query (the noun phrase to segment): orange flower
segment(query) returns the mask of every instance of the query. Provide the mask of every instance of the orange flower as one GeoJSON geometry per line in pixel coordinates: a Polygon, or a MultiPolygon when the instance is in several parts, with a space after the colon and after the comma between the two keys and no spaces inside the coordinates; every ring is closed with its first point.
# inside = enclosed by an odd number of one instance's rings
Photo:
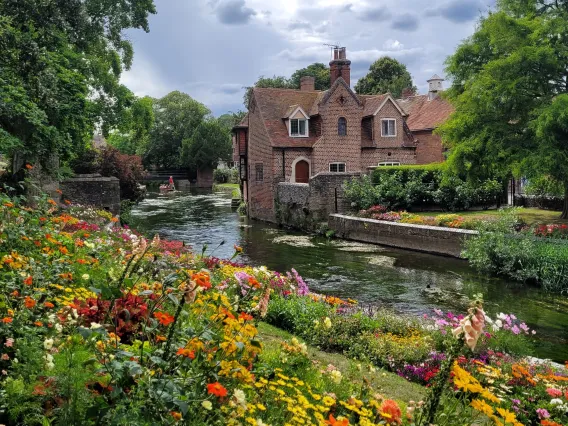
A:
{"type": "Polygon", "coordinates": [[[4,324],[8,324],[13,322],[13,319],[9,317],[6,317],[2,319],[2,321],[4,324]]]}
{"type": "Polygon", "coordinates": [[[84,242],[82,240],[78,239],[75,240],[75,245],[78,247],[84,247],[84,242]]]}
{"type": "Polygon", "coordinates": [[[119,219],[117,217],[113,217],[111,220],[111,222],[116,223],[117,223],[119,219]]]}
{"type": "Polygon", "coordinates": [[[253,277],[249,277],[248,280],[250,285],[254,288],[261,288],[261,284],[253,277]]]}
{"type": "Polygon", "coordinates": [[[34,241],[34,245],[38,246],[36,247],[41,247],[41,242],[36,240],[34,241]]]}
{"type": "Polygon", "coordinates": [[[56,192],[61,195],[62,193],[63,192],[59,189],[57,189],[56,192]]]}
{"type": "Polygon", "coordinates": [[[198,286],[207,289],[211,288],[211,284],[209,275],[207,273],[203,272],[198,272],[200,273],[193,274],[191,278],[198,286]]]}
{"type": "Polygon", "coordinates": [[[67,205],[71,205],[71,201],[69,200],[64,200],[64,203],[67,205]]]}
{"type": "Polygon", "coordinates": [[[329,416],[329,420],[326,420],[325,423],[326,425],[337,426],[345,426],[349,425],[349,420],[345,418],[343,418],[340,420],[335,419],[335,418],[331,413],[329,416]]]}
{"type": "Polygon", "coordinates": [[[60,246],[59,249],[60,252],[64,255],[68,254],[69,253],[68,249],[64,246],[60,246]]]}
{"type": "Polygon", "coordinates": [[[19,295],[19,294],[18,290],[15,290],[11,293],[9,294],[14,297],[18,297],[19,295]]]}
{"type": "Polygon", "coordinates": [[[548,419],[543,419],[540,424],[543,426],[562,426],[562,425],[553,421],[547,420],[548,419]]]}
{"type": "Polygon", "coordinates": [[[218,382],[213,383],[207,384],[207,390],[209,394],[212,394],[218,397],[223,397],[227,395],[227,389],[222,385],[218,382]]]}
{"type": "Polygon", "coordinates": [[[242,247],[235,245],[234,244],[234,248],[237,253],[241,253],[243,251],[242,247]]]}
{"type": "Polygon", "coordinates": [[[14,207],[14,204],[10,202],[6,202],[3,204],[5,207],[12,208],[14,207]]]}
{"type": "Polygon", "coordinates": [[[87,262],[87,261],[83,259],[79,259],[78,258],[77,263],[82,264],[86,264],[87,262]]]}
{"type": "Polygon", "coordinates": [[[49,302],[45,302],[44,305],[45,307],[51,309],[52,307],[53,309],[55,305],[53,303],[49,302]]]}
{"type": "Polygon", "coordinates": [[[174,420],[179,421],[182,419],[182,414],[179,412],[172,412],[170,413],[171,415],[174,419],[174,420]]]}
{"type": "Polygon", "coordinates": [[[43,325],[44,324],[40,321],[36,321],[35,323],[34,321],[34,325],[39,326],[37,327],[42,327],[43,325]]]}
{"type": "Polygon", "coordinates": [[[24,284],[29,286],[32,285],[33,281],[33,280],[32,276],[28,276],[24,281],[24,284]]]}
{"type": "Polygon", "coordinates": [[[176,355],[183,356],[187,358],[194,359],[195,359],[195,352],[191,350],[185,348],[181,348],[177,351],[176,355]]]}
{"type": "Polygon", "coordinates": [[[157,335],[156,337],[156,341],[160,342],[161,341],[165,341],[167,340],[166,336],[161,335],[157,335]]]}
{"type": "Polygon", "coordinates": [[[25,304],[26,308],[30,309],[32,308],[36,305],[36,301],[28,296],[26,296],[24,304],[25,304]]]}
{"type": "Polygon", "coordinates": [[[50,199],[49,198],[48,203],[54,206],[57,206],[57,203],[52,199],[50,199]]]}
{"type": "Polygon", "coordinates": [[[175,317],[167,313],[160,312],[156,312],[155,311],[154,316],[162,325],[167,326],[173,322],[175,317]]]}
{"type": "Polygon", "coordinates": [[[239,315],[239,319],[243,319],[244,321],[253,320],[254,318],[253,316],[244,312],[243,312],[239,315]]]}
{"type": "Polygon", "coordinates": [[[401,419],[402,415],[401,410],[397,403],[393,400],[388,399],[382,402],[380,409],[381,414],[388,419],[389,423],[399,424],[403,423],[401,419]]]}

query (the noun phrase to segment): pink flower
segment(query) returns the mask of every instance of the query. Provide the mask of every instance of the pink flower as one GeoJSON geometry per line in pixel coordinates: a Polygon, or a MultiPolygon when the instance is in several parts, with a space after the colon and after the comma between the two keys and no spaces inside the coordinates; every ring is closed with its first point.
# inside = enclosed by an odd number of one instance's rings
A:
{"type": "Polygon", "coordinates": [[[525,323],[521,323],[520,326],[521,329],[526,333],[528,333],[529,329],[529,328],[525,323]]]}
{"type": "Polygon", "coordinates": [[[560,390],[552,388],[550,388],[546,389],[546,391],[552,398],[561,397],[563,394],[564,393],[560,390]]]}
{"type": "Polygon", "coordinates": [[[513,333],[513,334],[517,335],[520,334],[520,330],[518,326],[516,325],[514,325],[511,330],[513,333]]]}
{"type": "Polygon", "coordinates": [[[535,409],[539,419],[545,419],[550,417],[550,416],[549,412],[545,409],[541,408],[535,409]]]}
{"type": "Polygon", "coordinates": [[[10,359],[8,354],[2,354],[1,358],[0,359],[4,360],[6,361],[10,359]]]}
{"type": "Polygon", "coordinates": [[[5,346],[8,347],[12,347],[14,342],[14,339],[12,338],[8,338],[5,343],[5,346]]]}

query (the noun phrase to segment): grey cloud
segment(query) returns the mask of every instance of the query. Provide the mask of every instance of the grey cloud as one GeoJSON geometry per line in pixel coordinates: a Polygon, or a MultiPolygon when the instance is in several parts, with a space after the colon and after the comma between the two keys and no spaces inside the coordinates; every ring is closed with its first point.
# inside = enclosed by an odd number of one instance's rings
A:
{"type": "Polygon", "coordinates": [[[227,94],[233,94],[238,93],[242,91],[243,84],[224,84],[219,87],[219,91],[222,93],[227,94]]]}
{"type": "Polygon", "coordinates": [[[473,20],[480,15],[480,12],[485,8],[482,2],[478,0],[453,0],[439,7],[427,10],[426,12],[426,16],[440,16],[454,23],[461,23],[473,20]]]}
{"type": "MultiPolygon", "coordinates": [[[[324,21],[323,23],[315,28],[315,32],[321,34],[328,32],[331,27],[331,22],[327,21],[324,21]]],[[[336,25],[338,25],[337,23],[336,25]]]]}
{"type": "Polygon", "coordinates": [[[312,25],[308,22],[297,21],[289,24],[287,28],[289,29],[287,30],[304,30],[311,31],[312,29],[312,25]]]}
{"type": "Polygon", "coordinates": [[[387,20],[391,18],[391,14],[389,10],[385,7],[374,7],[372,8],[368,8],[360,11],[357,15],[358,19],[362,21],[371,22],[382,22],[387,20]]]}
{"type": "Polygon", "coordinates": [[[391,28],[398,30],[407,31],[416,31],[419,26],[419,21],[417,16],[406,13],[408,14],[399,15],[392,21],[391,28]]]}
{"type": "Polygon", "coordinates": [[[227,1],[213,3],[215,6],[215,14],[221,23],[229,25],[236,25],[248,23],[251,17],[257,14],[253,9],[246,6],[245,0],[225,0],[227,1]]]}

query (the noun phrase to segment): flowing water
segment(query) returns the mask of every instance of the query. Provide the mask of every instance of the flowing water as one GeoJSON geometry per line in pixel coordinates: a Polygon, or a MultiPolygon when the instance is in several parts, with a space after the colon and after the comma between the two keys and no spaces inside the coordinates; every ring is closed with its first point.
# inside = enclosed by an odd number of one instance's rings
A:
{"type": "Polygon", "coordinates": [[[244,253],[240,261],[284,272],[294,268],[301,274],[313,291],[388,307],[402,313],[429,314],[436,308],[464,313],[469,297],[480,292],[484,294],[486,311],[493,315],[500,312],[513,313],[537,331],[535,355],[561,362],[568,360],[568,297],[543,293],[540,289],[520,284],[478,275],[462,260],[379,246],[310,236],[280,229],[272,225],[239,217],[231,207],[228,195],[221,193],[177,193],[164,195],[151,194],[133,210],[133,227],[150,236],[157,233],[166,238],[184,241],[199,252],[206,246],[206,252],[214,257],[229,258],[234,252],[233,245],[243,246],[244,253]]]}

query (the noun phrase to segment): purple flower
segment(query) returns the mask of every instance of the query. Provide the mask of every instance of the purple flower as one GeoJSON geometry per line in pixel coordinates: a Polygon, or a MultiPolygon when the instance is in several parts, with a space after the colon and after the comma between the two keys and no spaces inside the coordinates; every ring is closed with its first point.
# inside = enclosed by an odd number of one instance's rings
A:
{"type": "Polygon", "coordinates": [[[513,333],[513,334],[517,335],[521,332],[518,326],[516,325],[514,325],[511,330],[513,333]]]}
{"type": "Polygon", "coordinates": [[[548,411],[546,409],[542,408],[535,409],[539,419],[546,419],[550,417],[550,415],[548,411]]]}
{"type": "Polygon", "coordinates": [[[298,286],[297,294],[301,296],[304,296],[310,293],[309,289],[307,285],[302,278],[295,269],[292,268],[291,270],[295,280],[298,286]]]}

